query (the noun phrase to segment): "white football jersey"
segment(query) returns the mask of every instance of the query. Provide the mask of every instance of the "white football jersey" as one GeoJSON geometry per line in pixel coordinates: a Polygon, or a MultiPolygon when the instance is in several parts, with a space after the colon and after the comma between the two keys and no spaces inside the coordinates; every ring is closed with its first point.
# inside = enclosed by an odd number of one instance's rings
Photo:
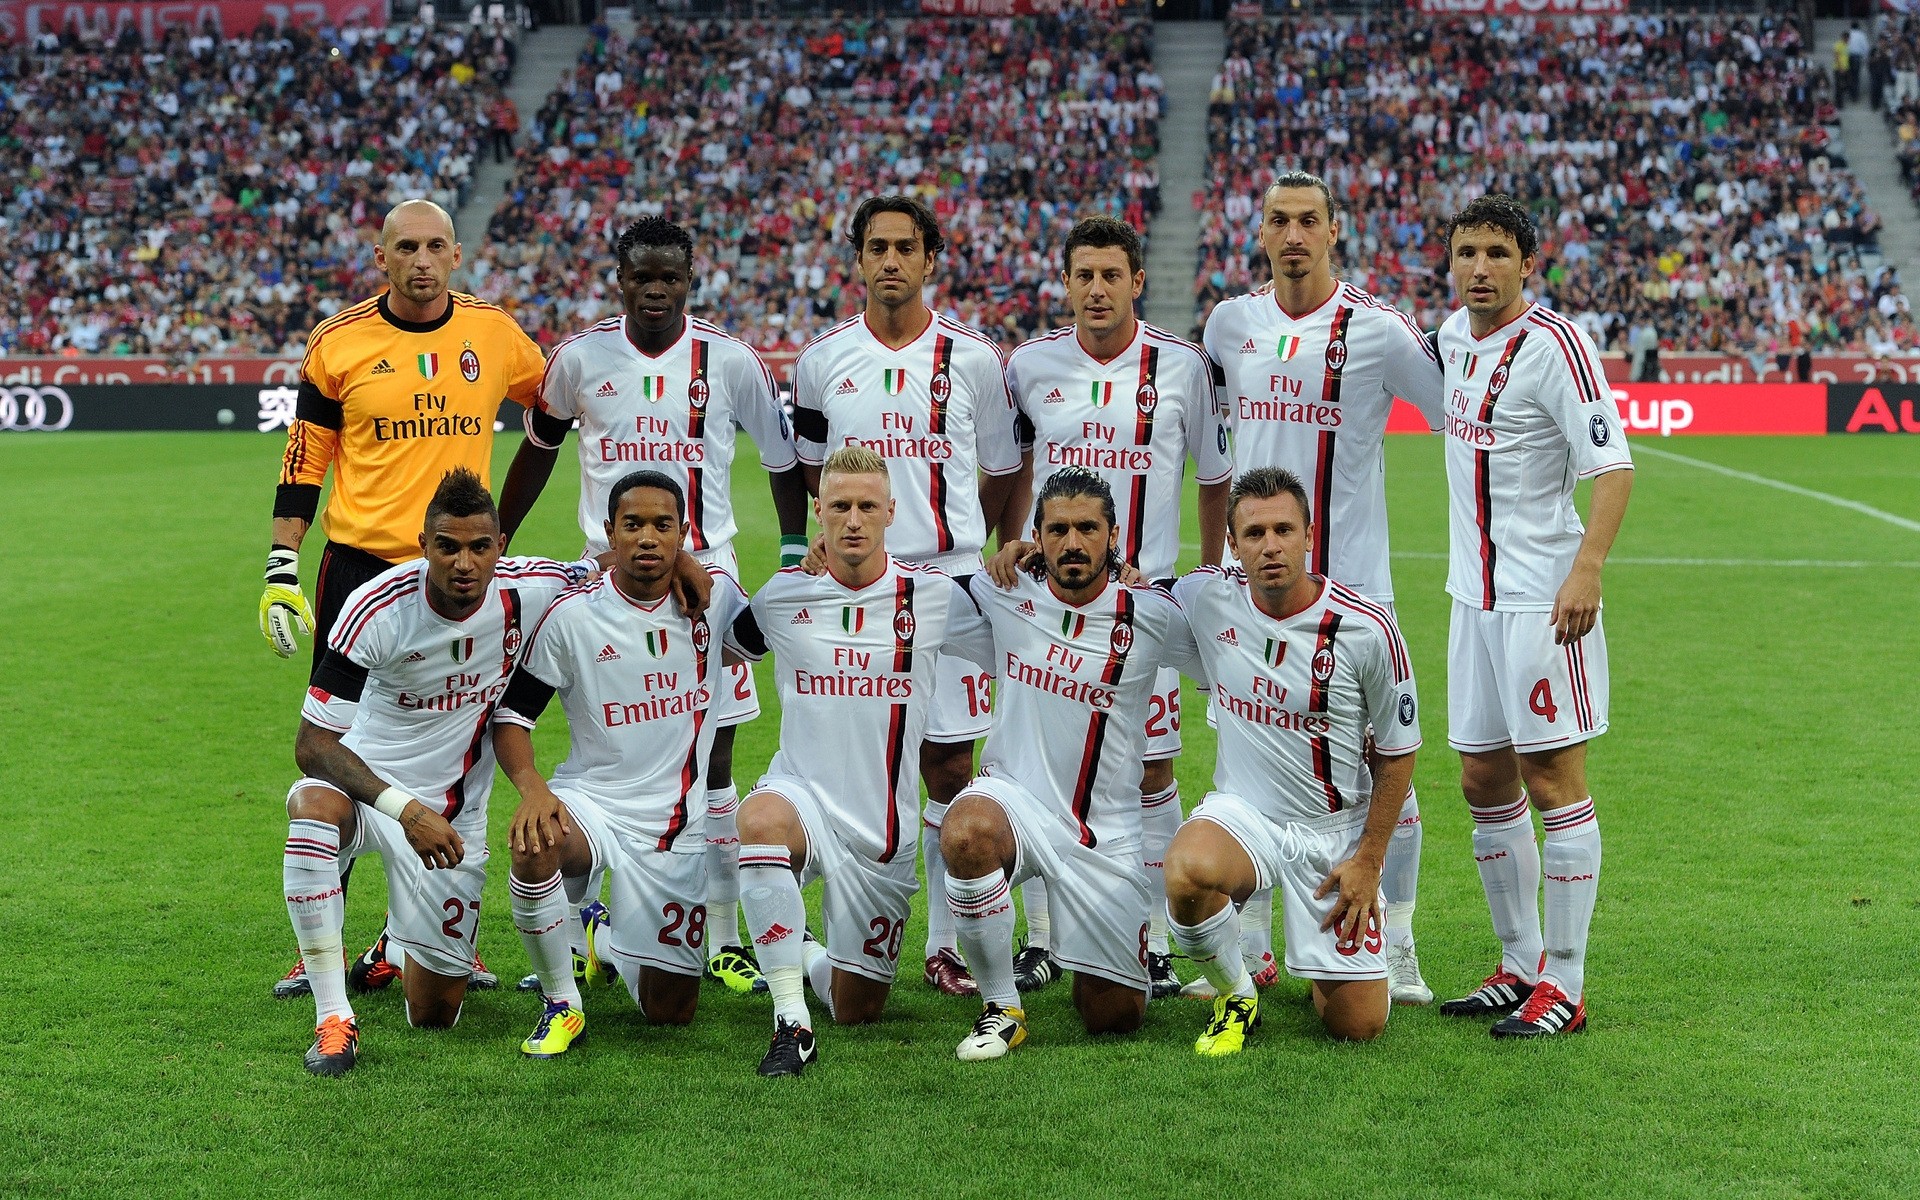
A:
{"type": "Polygon", "coordinates": [[[981,569],[981,551],[989,534],[978,498],[977,469],[996,476],[1017,472],[1022,460],[1014,433],[1014,414],[999,348],[967,327],[937,314],[921,337],[896,352],[872,335],[863,316],[851,318],[810,340],[793,364],[795,444],[801,461],[820,466],[834,449],[853,444],[866,445],[887,461],[897,511],[886,541],[895,557],[962,575],[981,569]]]}
{"type": "Polygon", "coordinates": [[[1407,649],[1391,614],[1349,587],[1326,580],[1316,602],[1282,622],[1256,607],[1243,571],[1203,567],[1181,578],[1173,587],[1211,681],[1218,734],[1215,789],[1238,795],[1275,822],[1306,819],[1368,804],[1373,784],[1363,749],[1370,726],[1379,752],[1390,757],[1411,752],[1421,744],[1415,683],[1407,649]]]}
{"type": "Polygon", "coordinates": [[[864,589],[850,590],[827,573],[813,577],[793,567],[778,572],[753,597],[750,609],[773,656],[781,702],[780,743],[767,773],[794,776],[812,783],[839,831],[858,852],[883,863],[914,852],[919,830],[919,753],[932,699],[937,657],[950,653],[987,667],[993,655],[990,629],[967,593],[946,573],[891,559],[882,577],[864,589]]]}
{"type": "Polygon", "coordinates": [[[1384,484],[1384,434],[1395,395],[1417,406],[1436,431],[1442,425],[1441,374],[1428,341],[1405,315],[1344,281],[1321,307],[1298,317],[1287,315],[1271,293],[1242,295],[1219,304],[1207,321],[1203,342],[1224,376],[1223,400],[1232,434],[1235,475],[1257,467],[1281,467],[1296,473],[1306,485],[1311,502],[1313,545],[1308,565],[1312,572],[1337,578],[1381,603],[1393,598],[1384,484]]]}
{"type": "MultiPolygon", "coordinates": [[[[704,776],[716,728],[710,711],[724,684],[722,642],[748,602],[736,583],[718,567],[709,567],[714,590],[706,613],[690,619],[670,595],[648,605],[634,600],[617,587],[611,574],[560,596],[541,619],[494,719],[532,727],[553,691],[560,695],[571,739],[567,757],[554,771],[551,783],[586,793],[619,832],[664,852],[686,837],[695,845],[705,834],[704,776]]],[[[726,642],[745,658],[758,658],[758,649],[726,642]]]]}
{"type": "Polygon", "coordinates": [[[426,599],[426,560],[418,559],[383,572],[350,595],[329,636],[328,652],[314,674],[301,715],[312,724],[343,734],[342,744],[357,754],[375,774],[451,819],[484,824],[486,802],[494,777],[494,754],[488,730],[493,710],[542,611],[581,575],[577,568],[541,558],[501,557],[482,604],[462,622],[435,613],[426,599]]]}
{"type": "Polygon", "coordinates": [[[548,360],[537,407],[551,417],[578,421],[578,451],[582,474],[579,517],[590,557],[608,549],[604,528],[611,489],[625,474],[644,469],[659,470],[680,484],[686,493],[689,553],[714,551],[727,546],[738,531],[729,492],[737,429],[745,429],[759,449],[761,465],[771,474],[787,470],[796,464],[792,436],[774,378],[752,347],[707,322],[689,318],[681,338],[658,357],[646,355],[628,339],[624,314],[599,323],[560,342],[548,360]]]}
{"type": "Polygon", "coordinates": [[[1459,601],[1492,611],[1550,611],[1577,554],[1585,530],[1572,501],[1576,480],[1633,466],[1627,442],[1596,347],[1583,329],[1550,310],[1532,304],[1514,321],[1475,340],[1464,308],[1443,322],[1439,338],[1446,385],[1446,466],[1449,489],[1450,560],[1447,591],[1459,601]]]}
{"type": "Polygon", "coordinates": [[[994,701],[996,718],[982,754],[980,773],[1020,784],[1085,845],[1115,851],[1137,849],[1140,839],[1140,785],[1145,758],[1147,709],[1161,665],[1200,670],[1179,608],[1165,592],[1149,587],[1128,587],[1112,582],[1088,604],[1074,607],[1056,597],[1049,583],[1022,573],[1013,590],[1001,590],[982,574],[970,580],[969,590],[992,626],[999,683],[994,701]]]}
{"type": "Polygon", "coordinates": [[[1213,365],[1200,347],[1139,321],[1136,336],[1126,349],[1104,364],[1087,353],[1071,326],[1020,345],[1008,359],[1007,378],[1017,411],[1020,442],[1032,445],[1034,494],[1061,467],[1080,466],[1097,472],[1113,489],[1123,557],[1149,579],[1171,578],[1178,557],[1186,459],[1193,458],[1199,483],[1216,484],[1231,478],[1232,466],[1225,422],[1217,406],[1213,365]]]}

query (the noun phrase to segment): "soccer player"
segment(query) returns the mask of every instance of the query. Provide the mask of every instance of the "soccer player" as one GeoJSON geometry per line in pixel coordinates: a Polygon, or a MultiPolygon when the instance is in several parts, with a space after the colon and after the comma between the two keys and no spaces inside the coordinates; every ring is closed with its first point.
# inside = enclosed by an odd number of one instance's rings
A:
{"type": "Polygon", "coordinates": [[[896,511],[885,460],[864,446],[847,446],[828,456],[822,471],[817,509],[827,570],[818,576],[791,567],[774,576],[753,598],[751,613],[776,659],[782,713],[779,751],[740,809],[742,907],[772,993],[776,1032],[758,1071],[765,1076],[798,1075],[818,1054],[803,985],[809,981],[839,1024],[877,1021],[894,978],[910,901],[917,889],[915,866],[919,786],[914,755],[926,729],[941,661],[949,654],[984,663],[991,657],[991,631],[965,591],[943,572],[894,559],[884,544],[896,511]],[[802,885],[824,878],[825,946],[806,938],[802,885]]]}
{"type": "Polygon", "coordinates": [[[403,983],[410,1024],[445,1029],[457,1021],[470,980],[486,861],[486,809],[495,767],[486,727],[534,620],[557,595],[585,575],[585,568],[539,559],[503,559],[496,508],[481,476],[458,466],[447,473],[429,501],[417,545],[425,557],[389,569],[349,596],[307,693],[294,754],[304,775],[288,793],[289,830],[283,861],[286,900],[317,1008],[316,1038],[304,1061],[315,1075],[339,1075],[356,1063],[359,1030],[347,996],[341,938],[344,909],[341,863],[372,852],[381,855],[390,891],[387,942],[395,971],[405,962],[403,983]]]}
{"type": "MultiPolygon", "coordinates": [[[[1134,307],[1146,283],[1141,238],[1131,225],[1097,215],[1079,221],[1066,239],[1064,277],[1074,324],[1025,343],[1008,358],[1008,382],[1018,413],[1016,424],[1038,489],[1066,466],[1089,469],[1108,484],[1116,510],[1120,556],[1149,580],[1172,579],[1179,554],[1184,468],[1191,457],[1199,480],[1199,531],[1202,562],[1217,565],[1224,532],[1224,504],[1232,468],[1226,428],[1215,402],[1215,368],[1202,349],[1137,319],[1134,307]]],[[[1165,851],[1183,815],[1172,765],[1180,750],[1180,674],[1163,665],[1146,716],[1141,841],[1150,889],[1149,971],[1155,999],[1178,992],[1165,926],[1163,866],[1165,851]]],[[[1059,968],[1049,953],[1050,925],[1046,886],[1038,874],[1023,885],[1030,944],[1016,957],[1016,974],[1021,990],[1032,990],[1058,978],[1059,968]]],[[[1032,544],[1019,542],[1003,547],[989,568],[996,581],[1010,582],[1032,544]]]]}
{"type": "Polygon", "coordinates": [[[496,712],[494,741],[502,769],[523,797],[510,829],[512,914],[544,992],[545,1010],[521,1050],[530,1057],[556,1058],[585,1032],[585,1012],[570,962],[569,927],[590,878],[612,875],[611,922],[588,947],[589,959],[610,958],[650,1022],[685,1025],[694,1014],[710,925],[702,782],[714,734],[712,715],[726,686],[722,651],[712,631],[728,632],[747,602],[734,580],[714,565],[715,586],[707,611],[690,615],[671,595],[673,565],[691,528],[681,486],[662,471],[630,472],[610,487],[603,529],[614,563],[596,584],[565,593],[543,616],[496,712]],[[567,717],[571,749],[548,784],[537,769],[530,729],[557,690],[567,717]]]}
{"type": "MultiPolygon", "coordinates": [[[[967,327],[929,310],[922,293],[944,241],[933,214],[916,199],[899,195],[867,198],[856,210],[849,233],[866,291],[866,311],[820,334],[805,346],[794,364],[794,424],[800,461],[816,468],[835,449],[856,444],[874,450],[888,464],[900,519],[889,546],[903,562],[936,568],[961,580],[982,568],[981,552],[991,531],[1004,543],[1017,535],[1021,515],[1010,504],[1021,463],[1002,357],[991,342],[967,327]]],[[[949,804],[973,775],[973,743],[990,726],[991,676],[959,661],[940,665],[920,761],[928,792],[924,823],[937,832],[949,804]]],[[[925,980],[950,995],[972,995],[978,991],[956,952],[936,834],[923,839],[930,902],[925,980]]]]}
{"type": "Polygon", "coordinates": [[[1382,932],[1381,872],[1421,741],[1411,661],[1391,613],[1350,587],[1311,572],[1313,508],[1302,480],[1281,468],[1256,468],[1237,477],[1228,504],[1228,539],[1239,570],[1197,569],[1174,587],[1213,686],[1219,733],[1214,788],[1180,828],[1166,859],[1168,902],[1174,940],[1214,985],[1215,1014],[1195,1045],[1202,1056],[1235,1054],[1260,1018],[1259,996],[1239,949],[1233,907],[1260,889],[1281,889],[1287,973],[1310,980],[1313,1002],[1329,1035],[1367,1041],[1383,1032],[1391,1006],[1382,932]]]}
{"type": "Polygon", "coordinates": [[[1178,606],[1160,590],[1122,585],[1121,532],[1112,491],[1099,474],[1071,465],[1049,474],[1033,518],[1040,546],[1040,567],[1006,591],[977,576],[970,591],[992,625],[999,679],[996,721],[984,748],[980,773],[953,804],[941,831],[948,897],[962,949],[979,985],[985,1008],[956,1054],[968,1061],[1002,1057],[1026,1039],[1026,1019],[1016,988],[1010,884],[1043,878],[1057,916],[1056,957],[1074,971],[1073,1000],[1088,1033],[1131,1033],[1143,1020],[1150,987],[1150,889],[1141,851],[1141,786],[1149,703],[1162,693],[1155,667],[1170,662],[1199,675],[1198,660],[1178,606]]]}
{"type": "MultiPolygon", "coordinates": [[[[1264,196],[1260,240],[1272,268],[1273,288],[1228,300],[1213,310],[1204,333],[1204,345],[1225,374],[1223,397],[1233,434],[1235,474],[1262,466],[1283,467],[1305,481],[1314,512],[1312,571],[1345,584],[1391,613],[1393,602],[1384,483],[1384,433],[1394,396],[1414,404],[1436,431],[1443,423],[1439,364],[1427,340],[1406,316],[1332,273],[1331,252],[1341,233],[1330,190],[1319,176],[1292,170],[1277,177],[1264,196]]],[[[1406,795],[1386,865],[1388,959],[1396,1003],[1427,1004],[1433,996],[1420,974],[1412,929],[1422,832],[1416,795],[1406,795]]],[[[1243,949],[1271,980],[1271,897],[1261,896],[1243,913],[1243,949]]]]}
{"type": "Polygon", "coordinates": [[[1446,374],[1446,455],[1450,526],[1449,741],[1462,755],[1462,787],[1474,821],[1474,853],[1503,953],[1500,967],[1469,995],[1440,1006],[1447,1016],[1505,1015],[1490,1030],[1495,1037],[1535,1037],[1580,1031],[1585,1025],[1584,962],[1601,861],[1601,838],[1585,772],[1586,743],[1608,729],[1609,676],[1601,606],[1601,571],[1624,517],[1632,485],[1632,461],[1596,348],[1577,324],[1526,300],[1522,287],[1534,268],[1539,236],[1525,208],[1509,196],[1490,194],[1470,202],[1447,226],[1453,283],[1465,307],[1443,322],[1438,343],[1446,374]],[[1572,499],[1577,479],[1593,479],[1589,525],[1584,530],[1572,499]],[[1545,847],[1536,844],[1529,805],[1541,812],[1545,847]],[[1544,936],[1539,905],[1544,867],[1544,936]]]}
{"type": "MultiPolygon", "coordinates": [[[[515,463],[524,466],[531,485],[515,497],[531,507],[568,429],[577,422],[581,477],[579,519],[590,556],[607,551],[603,526],[611,487],[636,467],[650,467],[674,479],[686,496],[689,552],[702,564],[716,565],[737,582],[739,569],[732,542],[737,528],[729,489],[738,429],[752,436],[769,477],[782,543],[782,566],[799,560],[805,551],[807,489],[774,378],[751,347],[712,324],[685,315],[693,262],[693,241],[684,228],[658,217],[644,217],[624,229],[614,248],[624,312],[564,340],[551,357],[515,463]]],[[[706,769],[709,976],[742,993],[763,986],[753,959],[741,948],[737,912],[738,841],[734,825],[738,801],[731,768],[735,728],[760,713],[750,669],[734,663],[714,710],[713,751],[706,769]]],[[[526,511],[503,501],[503,523],[510,537],[526,511]]]]}
{"type": "MultiPolygon", "coordinates": [[[[418,558],[419,516],[447,469],[462,467],[488,481],[496,414],[504,398],[526,406],[534,403],[543,366],[540,350],[504,310],[448,288],[449,276],[462,260],[449,214],[429,200],[410,200],[393,207],[383,225],[374,260],[387,277],[388,289],[319,323],[308,339],[273,511],[271,545],[259,613],[260,630],[279,657],[291,657],[297,649],[296,631],[313,634],[312,667],[320,666],[334,624],[351,593],[395,564],[418,558]],[[298,580],[299,550],[318,510],[322,486],[331,471],[334,486],[321,521],[327,540],[318,566],[317,608],[310,607],[298,580]]],[[[357,985],[378,989],[394,976],[378,940],[355,965],[357,985]]],[[[308,991],[304,961],[275,984],[274,996],[285,998],[308,991]]],[[[475,985],[489,987],[498,982],[482,968],[475,985]]],[[[506,490],[510,504],[518,481],[510,476],[506,490]]]]}

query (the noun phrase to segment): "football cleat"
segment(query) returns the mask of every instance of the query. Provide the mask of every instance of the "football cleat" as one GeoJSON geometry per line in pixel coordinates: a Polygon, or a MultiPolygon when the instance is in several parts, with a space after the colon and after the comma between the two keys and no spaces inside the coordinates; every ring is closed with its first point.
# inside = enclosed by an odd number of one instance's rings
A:
{"type": "Polygon", "coordinates": [[[769,988],[754,958],[741,947],[729,945],[723,947],[707,961],[704,971],[705,978],[721,983],[736,994],[765,993],[769,988]]]}
{"type": "Polygon", "coordinates": [[[1170,953],[1156,953],[1149,951],[1147,957],[1149,980],[1149,998],[1156,1000],[1172,997],[1181,993],[1182,984],[1172,966],[1172,957],[1170,953]]]}
{"type": "Polygon", "coordinates": [[[1387,966],[1391,1003],[1403,1005],[1427,1005],[1433,1001],[1433,993],[1422,977],[1414,943],[1409,940],[1403,943],[1389,942],[1386,948],[1387,966]]]}
{"type": "Polygon", "coordinates": [[[305,1055],[304,1062],[307,1070],[317,1076],[329,1077],[343,1075],[355,1065],[357,1058],[358,1031],[355,1018],[335,1015],[320,1023],[316,1030],[316,1039],[305,1055]]]}
{"type": "Polygon", "coordinates": [[[978,996],[978,986],[955,950],[945,947],[926,960],[924,977],[927,984],[948,995],[957,996],[978,996]]]}
{"type": "Polygon", "coordinates": [[[387,959],[388,934],[384,928],[381,935],[363,954],[355,959],[349,968],[347,980],[350,990],[358,994],[364,994],[384,989],[403,976],[402,970],[387,959]]]}
{"type": "Polygon", "coordinates": [[[492,990],[498,988],[500,981],[497,975],[489,970],[476,953],[470,967],[469,988],[475,990],[492,990]]]}
{"type": "Polygon", "coordinates": [[[1583,1032],[1587,1024],[1583,997],[1577,1002],[1570,999],[1557,985],[1544,980],[1535,987],[1520,1008],[1491,1027],[1490,1034],[1496,1039],[1540,1037],[1583,1032]]]}
{"type": "Polygon", "coordinates": [[[1061,977],[1060,967],[1048,948],[1028,945],[1023,947],[1013,959],[1016,989],[1021,992],[1037,991],[1061,977]]]}
{"type": "Polygon", "coordinates": [[[1025,1041],[1027,1033],[1024,1010],[1018,1007],[1004,1008],[994,1003],[988,1003],[967,1037],[958,1044],[956,1055],[962,1061],[980,1061],[1001,1058],[1025,1041]]]}
{"type": "Polygon", "coordinates": [[[533,973],[523,977],[516,983],[516,990],[522,992],[534,992],[539,991],[542,985],[538,973],[533,973]]]}
{"type": "Polygon", "coordinates": [[[607,940],[610,930],[610,915],[604,903],[597,899],[581,910],[581,916],[586,938],[586,950],[583,963],[576,961],[576,975],[585,986],[612,985],[619,979],[617,969],[598,954],[597,949],[607,940]]]}
{"type": "Polygon", "coordinates": [[[297,959],[292,968],[280,979],[273,984],[271,992],[274,999],[286,999],[311,994],[311,984],[307,977],[304,959],[297,959]]]}
{"type": "Polygon", "coordinates": [[[819,1054],[812,1029],[778,1018],[770,1048],[758,1066],[758,1074],[765,1077],[797,1076],[810,1064],[817,1060],[819,1054]]]}
{"type": "Polygon", "coordinates": [[[1212,1057],[1225,1056],[1240,1052],[1250,1031],[1258,1027],[1261,1020],[1258,994],[1251,997],[1231,996],[1217,997],[1214,1002],[1214,1016],[1195,1044],[1197,1054],[1212,1057]]]}
{"type": "Polygon", "coordinates": [[[1484,979],[1480,986],[1466,996],[1440,1004],[1439,1012],[1444,1016],[1473,1017],[1508,1014],[1526,1001],[1533,987],[1503,967],[1484,979]]]}
{"type": "Polygon", "coordinates": [[[551,1059],[565,1053],[571,1046],[584,1039],[585,1014],[568,1003],[547,998],[543,1012],[534,1029],[521,1045],[522,1054],[532,1058],[551,1059]]]}
{"type": "Polygon", "coordinates": [[[1246,964],[1256,988],[1265,989],[1274,985],[1279,979],[1279,965],[1269,950],[1262,953],[1257,964],[1253,963],[1246,964]]]}

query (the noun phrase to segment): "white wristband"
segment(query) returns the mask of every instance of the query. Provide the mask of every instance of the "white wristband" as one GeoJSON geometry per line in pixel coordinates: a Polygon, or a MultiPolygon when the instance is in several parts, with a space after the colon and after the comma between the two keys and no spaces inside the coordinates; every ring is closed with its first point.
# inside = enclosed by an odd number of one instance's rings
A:
{"type": "Polygon", "coordinates": [[[388,787],[373,801],[373,807],[378,811],[398,821],[406,807],[415,798],[396,787],[388,787]]]}

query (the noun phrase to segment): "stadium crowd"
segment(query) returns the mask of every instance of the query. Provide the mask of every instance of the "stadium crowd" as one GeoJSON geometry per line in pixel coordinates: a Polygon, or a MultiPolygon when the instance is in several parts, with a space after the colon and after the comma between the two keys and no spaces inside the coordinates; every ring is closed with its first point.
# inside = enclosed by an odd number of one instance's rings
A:
{"type": "Polygon", "coordinates": [[[423,194],[454,210],[466,195],[491,99],[510,77],[515,50],[505,31],[395,25],[382,29],[260,31],[232,38],[177,28],[145,46],[134,31],[107,42],[78,28],[0,49],[0,230],[16,250],[7,272],[22,302],[0,309],[0,351],[12,354],[148,354],[275,353],[299,346],[313,324],[363,293],[372,274],[372,234],[392,203],[423,194]]]}
{"type": "Polygon", "coordinates": [[[1781,354],[1830,348],[1912,347],[1916,333],[1890,272],[1877,269],[1878,221],[1827,128],[1837,122],[1835,82],[1792,18],[1626,16],[1546,21],[1390,14],[1349,22],[1310,18],[1234,23],[1210,99],[1208,193],[1197,204],[1207,215],[1197,255],[1196,324],[1222,299],[1264,283],[1268,265],[1256,242],[1260,196],[1277,157],[1326,176],[1344,209],[1342,272],[1433,329],[1452,307],[1441,234],[1447,215],[1484,190],[1513,192],[1532,208],[1543,233],[1537,295],[1581,323],[1604,349],[1625,351],[1650,329],[1664,350],[1781,354]]]}
{"type": "Polygon", "coordinates": [[[508,308],[544,346],[619,308],[608,252],[619,229],[639,215],[657,214],[698,226],[693,311],[723,314],[726,324],[765,349],[792,346],[859,309],[860,291],[843,233],[855,207],[869,193],[918,193],[937,210],[948,242],[932,302],[1008,347],[1067,318],[1058,255],[1073,220],[1097,211],[1126,218],[1142,230],[1159,205],[1156,165],[1163,90],[1153,70],[1150,25],[1081,12],[1056,17],[915,21],[893,26],[865,21],[697,23],[664,19],[644,22],[626,36],[601,27],[530,123],[515,177],[466,276],[475,294],[508,308]]]}

